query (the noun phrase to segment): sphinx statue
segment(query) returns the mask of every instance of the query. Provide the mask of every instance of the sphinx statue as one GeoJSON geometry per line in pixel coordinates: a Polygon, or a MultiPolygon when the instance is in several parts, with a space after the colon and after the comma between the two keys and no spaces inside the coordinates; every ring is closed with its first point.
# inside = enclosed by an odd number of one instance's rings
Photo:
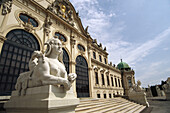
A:
{"type": "Polygon", "coordinates": [[[141,86],[141,81],[139,80],[138,79],[137,84],[134,85],[129,89],[128,94],[129,99],[138,103],[146,106],[149,107],[149,102],[148,104],[145,91],[141,86]]]}
{"type": "Polygon", "coordinates": [[[77,76],[75,73],[73,73],[67,74],[65,67],[63,63],[63,56],[62,45],[61,41],[57,38],[51,38],[44,44],[47,45],[47,49],[46,49],[45,53],[43,53],[40,51],[34,51],[31,58],[29,62],[29,69],[30,71],[22,73],[20,75],[17,80],[15,87],[18,92],[18,95],[25,95],[26,93],[26,89],[29,88],[47,85],[65,86],[64,87],[64,88],[66,91],[70,89],[71,88],[71,84],[73,83],[77,76]]]}

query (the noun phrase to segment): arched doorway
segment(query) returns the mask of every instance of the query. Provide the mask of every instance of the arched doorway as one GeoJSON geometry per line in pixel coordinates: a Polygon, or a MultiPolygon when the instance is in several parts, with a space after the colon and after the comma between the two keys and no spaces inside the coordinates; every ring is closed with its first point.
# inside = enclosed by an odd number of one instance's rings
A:
{"type": "Polygon", "coordinates": [[[28,63],[31,57],[32,52],[35,50],[40,50],[40,48],[39,44],[34,35],[24,30],[18,29],[17,29],[10,31],[6,36],[7,40],[4,42],[1,53],[0,58],[0,95],[10,95],[12,90],[14,90],[17,79],[20,73],[24,72],[29,70],[28,65],[28,63]]]}
{"type": "Polygon", "coordinates": [[[76,86],[77,96],[78,98],[83,97],[89,97],[89,80],[88,69],[88,65],[84,57],[80,56],[79,55],[76,59],[76,72],[77,76],[76,81],[76,86]]]}
{"type": "Polygon", "coordinates": [[[65,49],[63,47],[63,61],[66,68],[67,74],[69,74],[69,56],[65,49]]]}

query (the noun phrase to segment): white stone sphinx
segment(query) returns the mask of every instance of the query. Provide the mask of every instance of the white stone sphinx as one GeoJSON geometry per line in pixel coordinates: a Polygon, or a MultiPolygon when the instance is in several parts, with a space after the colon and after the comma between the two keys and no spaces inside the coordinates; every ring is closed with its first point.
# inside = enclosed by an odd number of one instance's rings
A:
{"type": "Polygon", "coordinates": [[[67,75],[67,73],[64,65],[62,59],[63,57],[62,44],[60,40],[56,38],[51,38],[53,39],[49,39],[45,44],[47,45],[47,49],[45,53],[44,54],[40,51],[34,51],[31,58],[29,62],[29,67],[30,71],[22,73],[20,75],[18,79],[15,87],[18,92],[19,95],[25,95],[26,91],[26,89],[30,87],[34,87],[48,85],[63,85],[65,89],[65,90],[69,90],[73,81],[74,81],[77,76],[76,74],[72,73],[67,75]]]}
{"type": "Polygon", "coordinates": [[[79,100],[75,95],[72,85],[77,76],[75,73],[67,74],[65,67],[62,61],[63,56],[62,45],[59,39],[55,38],[52,38],[47,41],[46,46],[47,44],[47,49],[45,53],[43,54],[42,52],[38,51],[34,51],[31,58],[29,63],[29,67],[30,71],[22,73],[20,75],[18,79],[15,88],[16,86],[16,91],[13,91],[10,99],[4,106],[6,109],[7,113],[61,113],[75,113],[75,107],[79,104],[79,100]]]}
{"type": "Polygon", "coordinates": [[[138,79],[137,84],[136,86],[136,84],[132,86],[129,90],[128,95],[129,99],[134,101],[138,103],[146,106],[149,107],[149,103],[147,102],[145,90],[141,87],[141,83],[138,79]]]}
{"type": "Polygon", "coordinates": [[[170,100],[170,77],[169,77],[166,82],[167,83],[162,86],[165,93],[167,101],[168,100],[170,100]]]}

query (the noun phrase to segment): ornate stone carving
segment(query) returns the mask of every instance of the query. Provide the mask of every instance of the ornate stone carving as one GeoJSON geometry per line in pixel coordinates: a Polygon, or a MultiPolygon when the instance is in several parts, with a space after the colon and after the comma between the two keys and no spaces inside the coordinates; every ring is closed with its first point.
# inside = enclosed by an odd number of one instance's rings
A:
{"type": "Polygon", "coordinates": [[[74,48],[74,47],[76,44],[76,39],[75,41],[74,36],[71,36],[70,40],[72,40],[70,42],[73,48],[74,48]]]}
{"type": "Polygon", "coordinates": [[[0,2],[0,6],[2,6],[2,15],[5,15],[11,12],[12,6],[12,0],[3,0],[0,2]]]}
{"type": "Polygon", "coordinates": [[[60,86],[60,85],[64,86],[65,91],[66,90],[69,90],[71,86],[71,85],[74,81],[76,79],[77,75],[73,73],[69,74],[67,74],[65,67],[62,60],[63,56],[62,45],[60,40],[55,38],[51,38],[53,39],[49,39],[45,44],[47,45],[47,49],[45,53],[44,54],[40,51],[34,51],[31,58],[29,62],[29,69],[30,71],[22,73],[20,75],[17,80],[16,86],[15,87],[18,92],[18,95],[25,95],[27,87],[34,87],[48,85],[55,85],[60,86]]]}
{"type": "Polygon", "coordinates": [[[170,77],[169,77],[166,82],[167,83],[162,86],[164,90],[166,97],[167,100],[170,100],[170,77]]]}
{"type": "Polygon", "coordinates": [[[51,33],[50,27],[52,24],[52,22],[50,16],[47,16],[44,23],[44,31],[47,37],[48,36],[49,36],[50,31],[51,33]]]}
{"type": "Polygon", "coordinates": [[[31,22],[27,22],[29,23],[23,23],[23,27],[24,27],[26,31],[31,32],[35,29],[34,28],[31,22]]]}
{"type": "Polygon", "coordinates": [[[166,92],[170,91],[170,81],[166,81],[168,82],[162,86],[165,92],[166,92]]]}
{"type": "Polygon", "coordinates": [[[2,42],[2,43],[6,40],[8,39],[0,35],[0,42],[2,42]]]}
{"type": "Polygon", "coordinates": [[[136,84],[132,86],[129,90],[129,92],[140,92],[145,90],[141,87],[141,83],[138,79],[137,84],[136,86],[136,84]]]}
{"type": "Polygon", "coordinates": [[[88,25],[85,29],[85,32],[88,39],[90,36],[89,32],[88,31],[89,26],[88,25]]]}
{"type": "Polygon", "coordinates": [[[69,0],[56,0],[49,6],[48,6],[47,10],[48,9],[61,18],[65,20],[71,24],[73,24],[72,19],[73,21],[73,12],[70,7],[69,2],[70,4],[69,0]]]}

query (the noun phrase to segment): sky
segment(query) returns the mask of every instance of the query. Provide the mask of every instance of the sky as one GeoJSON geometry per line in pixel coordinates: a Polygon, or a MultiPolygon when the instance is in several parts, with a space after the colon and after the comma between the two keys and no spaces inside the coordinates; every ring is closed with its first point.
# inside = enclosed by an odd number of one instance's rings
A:
{"type": "Polygon", "coordinates": [[[69,0],[73,5],[80,16],[82,23],[84,27],[89,26],[89,31],[88,31],[93,39],[97,39],[97,43],[101,43],[106,47],[109,54],[108,58],[110,63],[110,61],[117,65],[120,61],[120,59],[129,64],[129,66],[135,70],[135,75],[136,81],[139,80],[142,82],[142,86],[144,87],[160,84],[162,80],[166,81],[169,76],[170,78],[170,0],[69,0]]]}

